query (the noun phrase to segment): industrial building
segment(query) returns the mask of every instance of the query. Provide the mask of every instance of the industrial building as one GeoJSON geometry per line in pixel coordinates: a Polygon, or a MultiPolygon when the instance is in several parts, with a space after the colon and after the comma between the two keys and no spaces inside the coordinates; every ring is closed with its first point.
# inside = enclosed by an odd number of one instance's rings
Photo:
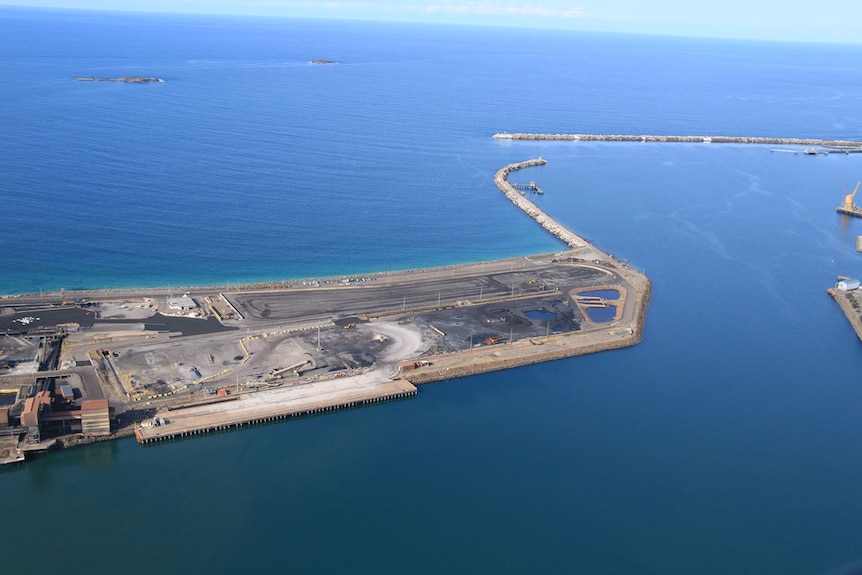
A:
{"type": "Polygon", "coordinates": [[[0,408],[0,430],[6,435],[14,433],[27,434],[27,443],[32,445],[41,443],[46,437],[55,437],[75,433],[91,436],[103,436],[111,434],[111,410],[107,399],[92,399],[82,401],[79,407],[72,402],[76,391],[68,385],[62,385],[53,393],[48,389],[43,389],[11,406],[7,405],[0,408]]]}
{"type": "Polygon", "coordinates": [[[95,435],[99,436],[110,435],[111,431],[110,422],[110,410],[108,402],[106,399],[83,400],[81,408],[81,433],[85,435],[95,435]]]}
{"type": "Polygon", "coordinates": [[[196,301],[187,293],[180,297],[173,297],[168,299],[168,308],[175,311],[190,311],[199,307],[196,301]]]}

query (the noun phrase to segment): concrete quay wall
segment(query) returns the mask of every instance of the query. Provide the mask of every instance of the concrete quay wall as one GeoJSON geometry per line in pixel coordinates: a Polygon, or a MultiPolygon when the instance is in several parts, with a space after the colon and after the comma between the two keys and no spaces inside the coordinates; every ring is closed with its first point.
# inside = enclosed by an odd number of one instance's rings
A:
{"type": "Polygon", "coordinates": [[[600,141],[623,142],[655,142],[678,143],[711,143],[773,145],[791,145],[858,148],[862,146],[862,142],[849,140],[832,140],[800,138],[750,137],[728,136],[635,135],[582,134],[497,133],[492,138],[499,140],[558,141],[600,141]]]}
{"type": "Polygon", "coordinates": [[[144,444],[256,425],[287,419],[312,415],[400,399],[416,395],[417,390],[410,382],[403,379],[396,379],[365,388],[341,389],[336,387],[320,394],[299,390],[292,399],[276,398],[266,404],[245,405],[242,397],[223,410],[213,413],[210,404],[165,413],[166,425],[155,427],[137,427],[134,431],[137,441],[144,444]]]}
{"type": "Polygon", "coordinates": [[[575,234],[549,216],[509,182],[508,177],[510,173],[529,167],[546,165],[547,161],[541,158],[507,165],[497,171],[494,178],[495,185],[505,194],[507,198],[550,233],[568,245],[573,248],[582,248],[590,245],[586,240],[575,234]]]}

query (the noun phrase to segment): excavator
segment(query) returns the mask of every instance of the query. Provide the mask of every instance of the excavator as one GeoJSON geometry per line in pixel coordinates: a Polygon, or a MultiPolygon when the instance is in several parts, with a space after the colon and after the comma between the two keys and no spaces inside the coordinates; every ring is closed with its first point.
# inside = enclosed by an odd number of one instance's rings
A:
{"type": "Polygon", "coordinates": [[[861,180],[856,185],[852,193],[846,194],[844,198],[844,204],[836,209],[840,213],[862,217],[862,210],[855,204],[853,200],[859,189],[862,182],[861,180]]]}

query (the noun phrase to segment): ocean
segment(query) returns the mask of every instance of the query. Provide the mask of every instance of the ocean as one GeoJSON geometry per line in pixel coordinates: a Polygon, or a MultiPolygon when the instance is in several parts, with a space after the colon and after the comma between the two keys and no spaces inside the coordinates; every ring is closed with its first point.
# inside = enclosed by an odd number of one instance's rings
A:
{"type": "Polygon", "coordinates": [[[862,399],[860,342],[826,291],[839,275],[862,275],[862,258],[853,248],[862,223],[834,213],[847,188],[862,178],[862,155],[805,156],[740,145],[494,141],[495,132],[722,135],[862,139],[862,46],[739,41],[386,23],[123,14],[0,8],[0,198],[1,294],[77,288],[227,284],[416,268],[557,251],[564,247],[508,202],[492,183],[501,166],[541,155],[549,165],[520,173],[546,190],[536,201],[558,221],[649,275],[654,287],[643,342],[637,347],[424,386],[413,399],[143,448],[130,439],[55,453],[2,473],[4,564],[6,568],[103,572],[442,572],[646,574],[831,574],[862,560],[862,399]],[[159,76],[161,84],[74,82],[75,76],[159,76]],[[309,65],[312,59],[335,59],[336,65],[309,65]]]}

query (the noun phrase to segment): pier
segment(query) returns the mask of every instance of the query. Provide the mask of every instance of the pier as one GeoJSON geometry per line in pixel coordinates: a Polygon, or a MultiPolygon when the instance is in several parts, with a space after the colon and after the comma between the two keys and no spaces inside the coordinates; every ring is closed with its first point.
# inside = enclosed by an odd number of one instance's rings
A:
{"type": "Polygon", "coordinates": [[[355,382],[310,394],[307,386],[299,386],[281,390],[268,391],[261,395],[246,395],[233,402],[221,402],[199,405],[185,409],[175,408],[165,413],[164,424],[136,427],[135,434],[138,443],[145,444],[277,421],[296,417],[307,416],[414,396],[417,392],[417,388],[403,378],[372,386],[361,385],[355,382]]]}
{"type": "Polygon", "coordinates": [[[531,182],[528,184],[517,184],[513,183],[512,186],[521,191],[526,192],[531,192],[536,193],[541,195],[545,192],[540,188],[536,182],[531,182]]]}

